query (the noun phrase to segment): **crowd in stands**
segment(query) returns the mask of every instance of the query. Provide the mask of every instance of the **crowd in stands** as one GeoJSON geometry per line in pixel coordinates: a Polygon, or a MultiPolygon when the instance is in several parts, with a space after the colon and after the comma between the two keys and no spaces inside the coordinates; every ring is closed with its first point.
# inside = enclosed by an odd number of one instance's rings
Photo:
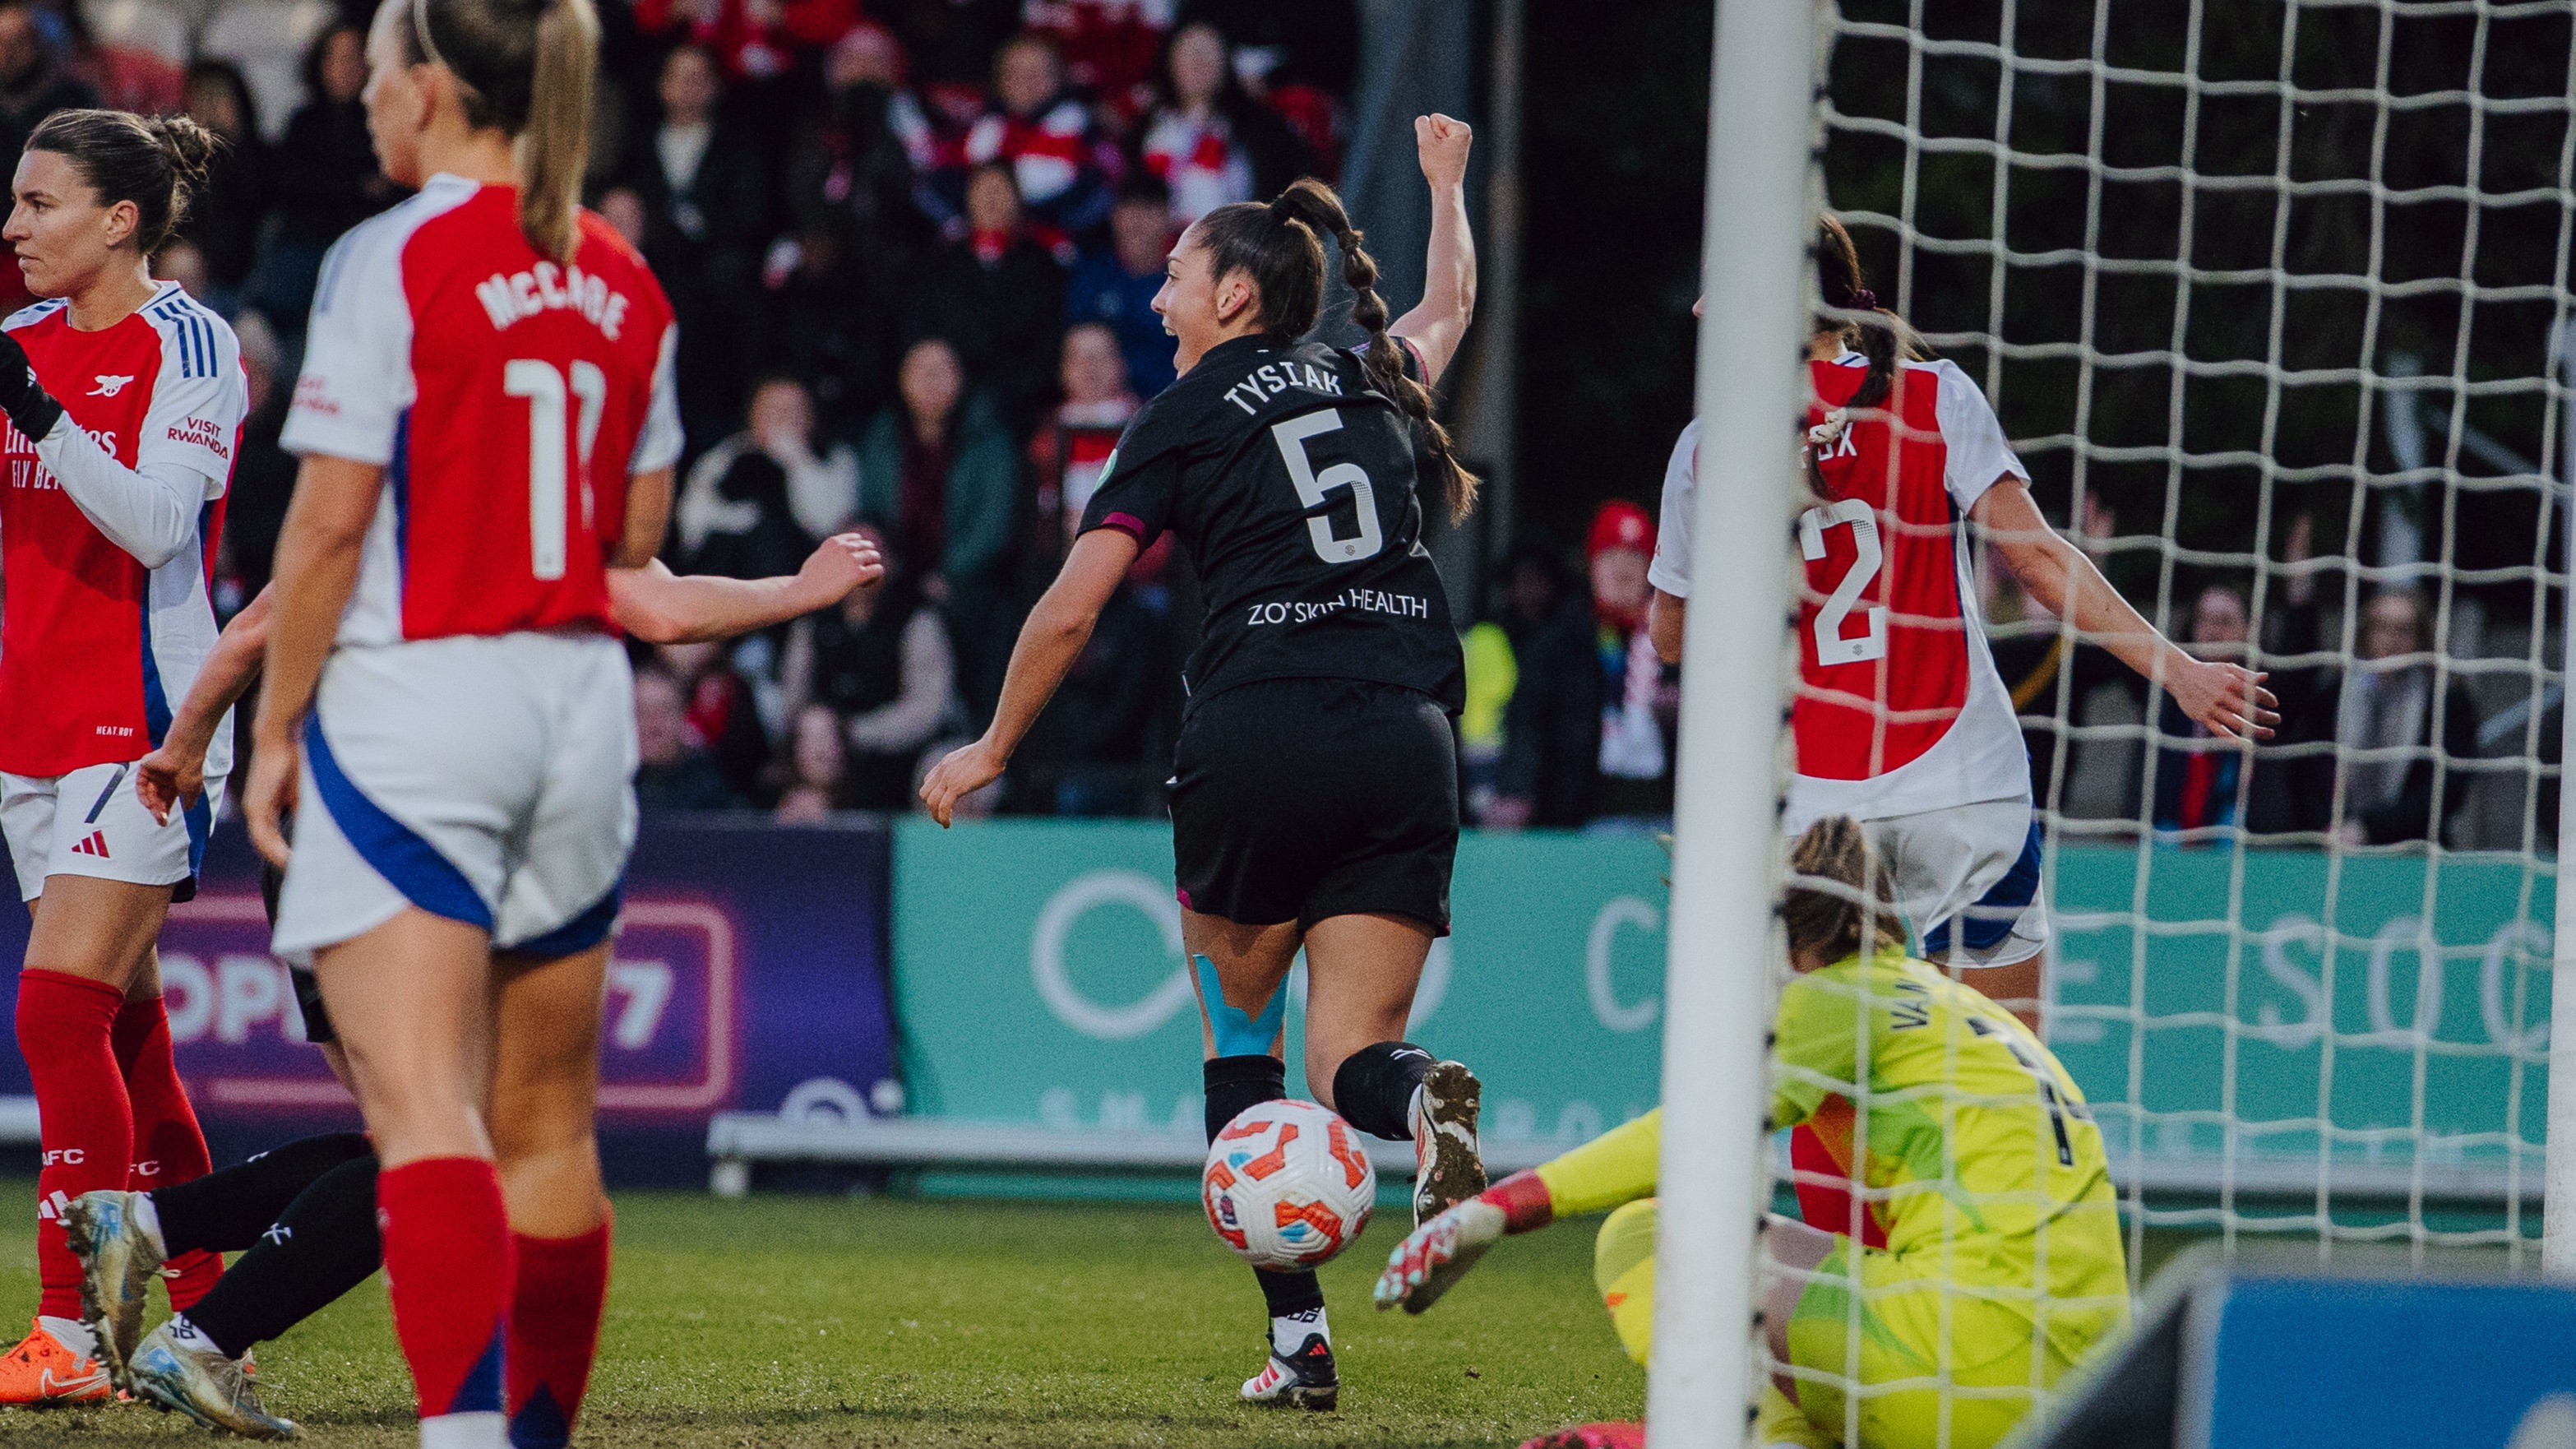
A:
{"type": "MultiPolygon", "coordinates": [[[[925,759],[979,731],[993,709],[1020,618],[1056,570],[1121,428],[1172,376],[1172,344],[1151,308],[1170,242],[1193,217],[1338,167],[1359,51],[1355,0],[603,0],[603,74],[587,199],[652,262],[680,317],[679,396],[690,443],[664,557],[676,570],[753,577],[792,572],[825,536],[863,527],[890,561],[884,587],[739,644],[638,647],[636,704],[649,808],[763,808],[799,821],[841,810],[906,810],[925,759]]],[[[400,199],[374,165],[362,101],[365,0],[0,0],[0,156],[55,108],[96,105],[189,113],[228,142],[182,234],[158,265],[236,323],[253,400],[225,527],[219,606],[236,609],[263,585],[295,469],[276,444],[325,251],[349,227],[400,199]]],[[[2556,751],[2555,713],[2535,729],[2512,712],[2512,678],[2441,670],[2424,595],[2365,592],[2349,630],[2340,590],[2294,569],[2261,611],[2267,658],[2354,646],[2355,663],[2273,669],[2285,719],[2280,740],[2251,755],[2216,748],[2096,647],[2067,648],[2022,599],[1989,599],[1993,649],[2024,715],[2133,726],[2062,750],[2055,728],[2030,731],[2036,790],[2071,817],[2139,822],[2186,844],[2228,828],[2363,843],[2519,844],[2518,780],[2497,779],[2498,809],[2473,809],[2477,756],[2556,751]]],[[[1504,560],[1467,636],[1471,697],[1460,727],[1470,817],[1488,828],[1657,828],[1671,814],[1679,689],[1644,632],[1654,520],[1615,499],[1597,515],[1580,555],[1526,543],[1504,560]]],[[[1158,813],[1197,598],[1168,538],[1141,556],[1051,709],[982,809],[1074,815],[1158,813]]],[[[2220,581],[2183,609],[2191,648],[2241,654],[2255,629],[2244,586],[2220,581]]],[[[2108,539],[2113,521],[2097,507],[2078,535],[2108,539]]],[[[0,308],[20,289],[15,267],[0,267],[0,308]]]]}

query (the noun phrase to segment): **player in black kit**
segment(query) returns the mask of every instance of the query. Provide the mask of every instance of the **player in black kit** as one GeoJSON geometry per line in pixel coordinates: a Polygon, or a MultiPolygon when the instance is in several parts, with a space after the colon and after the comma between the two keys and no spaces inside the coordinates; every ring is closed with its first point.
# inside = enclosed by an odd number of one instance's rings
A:
{"type": "MultiPolygon", "coordinates": [[[[959,798],[995,780],[1088,639],[1095,618],[1140,551],[1169,529],[1191,554],[1208,601],[1202,641],[1189,663],[1172,798],[1177,885],[1205,1026],[1207,1126],[1211,1138],[1245,1108],[1285,1095],[1284,982],[1301,945],[1309,965],[1304,1074],[1317,1099],[1366,1132],[1417,1144],[1416,1219],[1483,1191],[1474,1075],[1402,1039],[1429,945],[1445,931],[1460,815],[1451,719],[1463,706],[1463,656],[1423,534],[1422,484],[1462,517],[1476,488],[1431,413],[1428,390],[1454,354],[1472,313],[1475,265],[1462,188],[1471,131],[1445,116],[1417,119],[1418,154],[1434,200],[1424,301],[1390,328],[1362,239],[1329,186],[1302,179],[1273,201],[1219,207],[1189,227],[1172,250],[1155,307],[1176,339],[1179,380],[1137,414],[1105,468],[1064,569],[1025,623],[991,729],[931,771],[921,795],[943,826],[959,798]],[[1328,243],[1337,244],[1367,347],[1357,352],[1303,339],[1319,321],[1328,243]]],[[[1333,1409],[1339,1392],[1320,1289],[1313,1272],[1258,1273],[1271,1318],[1268,1364],[1241,1389],[1248,1402],[1333,1409]]]]}

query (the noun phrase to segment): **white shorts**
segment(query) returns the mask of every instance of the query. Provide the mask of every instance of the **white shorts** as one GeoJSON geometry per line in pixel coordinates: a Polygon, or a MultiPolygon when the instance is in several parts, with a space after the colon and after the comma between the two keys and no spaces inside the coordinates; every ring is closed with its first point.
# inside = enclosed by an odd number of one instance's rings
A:
{"type": "Polygon", "coordinates": [[[336,651],[326,665],[305,731],[291,859],[280,897],[274,946],[279,957],[303,965],[315,950],[363,935],[411,906],[484,928],[497,948],[560,956],[594,947],[611,929],[637,817],[631,781],[637,765],[631,676],[622,645],[603,636],[521,633],[490,637],[455,637],[336,651]]]}
{"type": "Polygon", "coordinates": [[[1959,967],[1999,967],[2027,961],[2047,948],[2053,932],[2040,882],[2040,831],[2028,799],[2007,799],[1866,821],[1863,826],[1889,866],[1901,905],[1915,930],[1919,948],[1928,959],[1959,967]]]}
{"type": "Polygon", "coordinates": [[[191,900],[211,822],[220,809],[225,780],[209,776],[198,802],[174,814],[166,826],[156,822],[135,792],[132,763],[88,765],[58,777],[37,777],[0,773],[0,834],[4,834],[24,901],[41,896],[48,875],[75,875],[150,886],[172,886],[174,901],[191,900]]]}

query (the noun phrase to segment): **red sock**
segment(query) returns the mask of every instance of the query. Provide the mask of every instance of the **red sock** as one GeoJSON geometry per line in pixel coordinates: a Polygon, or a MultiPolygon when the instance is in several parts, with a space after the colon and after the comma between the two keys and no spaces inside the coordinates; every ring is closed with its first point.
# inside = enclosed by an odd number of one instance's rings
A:
{"type": "MultiPolygon", "coordinates": [[[[210,1170],[209,1152],[173,1059],[171,1039],[163,1000],[125,1000],[114,1026],[113,1046],[132,1106],[133,1162],[127,1190],[146,1191],[196,1179],[210,1170]]],[[[210,1291],[222,1271],[221,1255],[200,1250],[174,1256],[163,1271],[172,1306],[184,1313],[210,1291]]]]}
{"type": "Polygon", "coordinates": [[[563,1449],[581,1405],[595,1356],[610,1272],[611,1221],[605,1220],[590,1232],[570,1238],[543,1238],[514,1234],[517,1270],[505,1354],[510,1437],[514,1449],[563,1449]]]}
{"type": "Polygon", "coordinates": [[[125,1086],[111,1041],[124,992],[103,982],[38,968],[20,972],[15,1027],[39,1106],[43,1163],[40,1171],[37,1252],[42,1290],[40,1314],[78,1319],[82,1272],[65,1239],[59,1213],[83,1192],[124,1188],[132,1155],[133,1129],[125,1086]]]}
{"type": "Polygon", "coordinates": [[[455,1414],[502,1411],[502,1333],[513,1280],[512,1245],[495,1164],[479,1158],[429,1158],[382,1170],[376,1182],[385,1271],[397,1337],[414,1376],[420,1417],[425,1420],[455,1414]]]}

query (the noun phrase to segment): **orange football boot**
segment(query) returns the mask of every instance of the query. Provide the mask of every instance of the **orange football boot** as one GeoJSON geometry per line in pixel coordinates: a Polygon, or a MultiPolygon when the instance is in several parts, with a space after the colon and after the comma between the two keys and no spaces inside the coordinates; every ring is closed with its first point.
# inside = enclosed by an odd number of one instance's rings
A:
{"type": "Polygon", "coordinates": [[[65,1345],[40,1320],[32,1323],[30,1335],[0,1359],[0,1404],[30,1407],[109,1402],[115,1396],[105,1367],[96,1356],[79,1354],[65,1345]]]}

